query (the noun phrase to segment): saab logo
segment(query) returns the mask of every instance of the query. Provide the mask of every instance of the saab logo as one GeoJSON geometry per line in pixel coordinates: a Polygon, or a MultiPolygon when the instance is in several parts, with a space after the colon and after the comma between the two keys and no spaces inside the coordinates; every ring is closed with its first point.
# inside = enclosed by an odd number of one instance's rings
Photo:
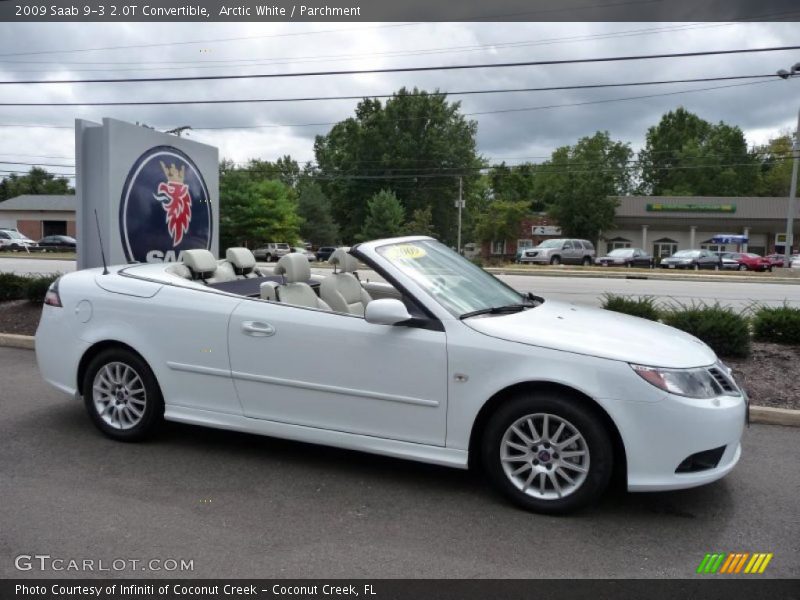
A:
{"type": "Polygon", "coordinates": [[[158,262],[179,260],[184,249],[211,249],[213,220],[212,209],[206,184],[200,172],[190,157],[183,152],[171,146],[159,146],[150,149],[139,157],[130,170],[123,188],[119,216],[120,233],[127,262],[158,262]]]}
{"type": "Polygon", "coordinates": [[[707,553],[697,568],[696,573],[701,574],[762,574],[773,557],[773,553],[707,553]]]}

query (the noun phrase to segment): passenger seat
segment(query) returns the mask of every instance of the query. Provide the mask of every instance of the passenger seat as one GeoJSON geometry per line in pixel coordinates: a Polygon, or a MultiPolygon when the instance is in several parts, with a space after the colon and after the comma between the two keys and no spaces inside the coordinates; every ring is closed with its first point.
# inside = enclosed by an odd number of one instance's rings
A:
{"type": "Polygon", "coordinates": [[[334,265],[334,273],[322,280],[320,288],[320,296],[334,311],[364,316],[366,306],[372,299],[368,293],[364,290],[359,281],[353,273],[357,270],[358,260],[349,253],[349,248],[342,247],[335,250],[331,255],[328,261],[334,265]]]}
{"type": "Polygon", "coordinates": [[[240,279],[247,278],[254,278],[260,275],[255,272],[256,264],[256,260],[254,254],[248,248],[242,247],[234,247],[226,249],[226,259],[233,267],[236,278],[240,279]]]}
{"type": "MultiPolygon", "coordinates": [[[[306,282],[310,277],[310,268],[308,259],[304,255],[297,253],[289,253],[279,259],[274,271],[276,275],[284,275],[285,283],[276,287],[274,291],[276,296],[276,300],[282,303],[324,310],[331,310],[330,306],[318,297],[314,291],[306,282]]],[[[262,298],[267,291],[262,288],[262,298]]]]}
{"type": "Polygon", "coordinates": [[[230,281],[236,278],[232,265],[226,261],[218,262],[210,251],[203,249],[192,249],[183,251],[183,264],[190,270],[192,280],[199,280],[209,284],[230,281]]]}

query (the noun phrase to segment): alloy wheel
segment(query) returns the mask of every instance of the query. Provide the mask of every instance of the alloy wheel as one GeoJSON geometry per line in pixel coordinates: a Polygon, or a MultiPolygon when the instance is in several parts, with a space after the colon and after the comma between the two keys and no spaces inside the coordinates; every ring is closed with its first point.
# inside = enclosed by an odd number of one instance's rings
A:
{"type": "Polygon", "coordinates": [[[551,500],[566,497],[579,489],[586,479],[590,464],[590,455],[587,442],[578,429],[566,419],[549,413],[535,413],[518,418],[505,432],[501,440],[500,457],[504,473],[509,480],[517,489],[534,498],[542,500],[551,500]]]}
{"type": "Polygon", "coordinates": [[[94,378],[92,389],[92,397],[97,414],[106,424],[115,429],[122,430],[131,429],[140,423],[144,415],[147,402],[147,397],[144,383],[138,373],[129,365],[122,362],[109,362],[99,369],[94,378]]]}

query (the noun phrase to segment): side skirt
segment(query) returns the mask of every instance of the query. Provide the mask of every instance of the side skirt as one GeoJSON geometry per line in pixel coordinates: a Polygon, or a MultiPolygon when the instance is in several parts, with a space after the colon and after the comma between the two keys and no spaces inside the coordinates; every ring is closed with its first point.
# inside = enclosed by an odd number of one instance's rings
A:
{"type": "Polygon", "coordinates": [[[468,451],[413,443],[284,423],[196,409],[173,405],[166,405],[164,418],[169,421],[262,435],[359,451],[462,469],[468,469],[468,451]]]}

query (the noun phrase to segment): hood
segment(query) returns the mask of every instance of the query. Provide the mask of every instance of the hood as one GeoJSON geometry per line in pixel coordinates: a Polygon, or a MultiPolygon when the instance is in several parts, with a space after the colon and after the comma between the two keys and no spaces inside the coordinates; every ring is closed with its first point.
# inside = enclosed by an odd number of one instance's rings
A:
{"type": "Polygon", "coordinates": [[[712,365],[717,359],[715,353],[705,344],[695,337],[674,328],[644,319],[602,309],[546,300],[542,305],[521,312],[504,315],[479,316],[466,319],[462,322],[474,330],[492,337],[520,343],[644,365],[671,368],[686,368],[712,365]]]}

